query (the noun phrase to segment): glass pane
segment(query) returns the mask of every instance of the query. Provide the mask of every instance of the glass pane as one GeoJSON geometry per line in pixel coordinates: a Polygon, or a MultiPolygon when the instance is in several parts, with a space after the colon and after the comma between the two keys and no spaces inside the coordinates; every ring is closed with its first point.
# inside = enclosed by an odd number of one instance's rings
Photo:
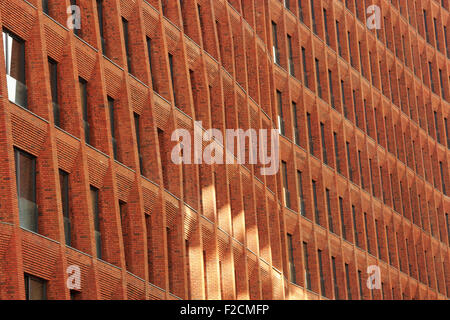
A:
{"type": "Polygon", "coordinates": [[[46,285],[44,281],[34,278],[30,277],[29,280],[29,300],[46,300],[46,285]]]}

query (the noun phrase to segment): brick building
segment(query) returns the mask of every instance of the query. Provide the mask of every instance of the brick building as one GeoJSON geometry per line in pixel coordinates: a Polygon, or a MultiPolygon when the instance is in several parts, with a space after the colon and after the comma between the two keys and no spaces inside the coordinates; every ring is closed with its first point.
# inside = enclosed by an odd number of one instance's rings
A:
{"type": "Polygon", "coordinates": [[[0,23],[3,29],[0,73],[0,299],[448,299],[450,295],[450,198],[450,162],[449,107],[450,91],[449,0],[345,0],[228,0],[9,0],[0,2],[0,23]],[[261,176],[259,164],[177,165],[170,160],[172,132],[179,127],[192,132],[194,120],[202,121],[204,128],[280,129],[280,169],[277,175],[261,176]],[[369,290],[366,284],[368,265],[380,266],[381,289],[369,290]],[[69,30],[67,9],[72,4],[80,7],[81,29],[69,30]],[[368,29],[366,7],[377,5],[373,11],[381,29],[368,29]]]}

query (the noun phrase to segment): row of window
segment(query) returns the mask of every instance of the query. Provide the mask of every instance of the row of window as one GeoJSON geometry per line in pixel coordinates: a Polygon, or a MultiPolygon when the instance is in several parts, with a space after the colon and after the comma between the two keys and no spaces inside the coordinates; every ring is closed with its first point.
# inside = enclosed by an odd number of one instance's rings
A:
{"type": "MultiPolygon", "coordinates": [[[[287,233],[287,244],[289,268],[289,278],[292,283],[302,285],[307,289],[318,293],[327,298],[342,299],[358,299],[358,296],[352,296],[352,288],[356,288],[360,300],[370,297],[364,294],[365,282],[367,275],[365,271],[359,270],[356,271],[357,278],[350,270],[349,263],[338,257],[331,256],[331,264],[330,266],[329,256],[320,249],[314,250],[307,242],[303,241],[298,245],[294,245],[295,242],[294,235],[287,233]],[[319,286],[316,285],[315,279],[319,279],[319,286]],[[331,282],[329,286],[326,285],[326,280],[331,282]]],[[[389,258],[391,262],[391,255],[390,242],[393,241],[397,250],[395,254],[395,259],[399,259],[400,266],[402,271],[407,272],[403,267],[402,260],[406,257],[408,267],[410,276],[431,287],[436,288],[441,294],[446,294],[448,286],[445,279],[445,262],[439,263],[439,259],[435,256],[431,257],[427,250],[418,251],[414,245],[415,255],[412,255],[412,250],[409,245],[408,238],[403,245],[399,240],[397,231],[394,238],[389,232],[388,227],[386,227],[386,235],[389,258]],[[433,273],[436,278],[432,278],[433,273]],[[433,268],[429,269],[432,264],[433,268]]],[[[381,299],[392,299],[401,298],[396,294],[394,286],[391,289],[392,294],[389,298],[385,284],[382,280],[381,285],[381,299]]],[[[369,290],[371,295],[371,299],[374,299],[374,290],[369,290]]],[[[381,248],[377,241],[378,249],[381,248]]],[[[407,298],[402,294],[402,299],[407,298]]],[[[367,222],[365,226],[367,229],[367,222]]]]}

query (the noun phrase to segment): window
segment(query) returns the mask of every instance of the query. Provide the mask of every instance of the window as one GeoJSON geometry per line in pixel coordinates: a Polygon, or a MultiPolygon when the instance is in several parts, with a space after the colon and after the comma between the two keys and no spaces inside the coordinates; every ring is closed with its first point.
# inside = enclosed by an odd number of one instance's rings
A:
{"type": "Polygon", "coordinates": [[[330,45],[330,41],[328,29],[327,20],[327,13],[326,9],[323,9],[323,13],[324,25],[325,32],[326,42],[328,46],[330,45]]]}
{"type": "Polygon", "coordinates": [[[85,142],[90,145],[90,133],[89,114],[88,110],[87,91],[87,84],[86,80],[85,80],[80,77],[79,76],[79,81],[80,97],[82,105],[83,124],[85,137],[85,142]]]}
{"type": "Polygon", "coordinates": [[[201,13],[202,9],[200,4],[197,4],[197,9],[199,20],[200,29],[202,34],[201,43],[202,47],[204,44],[204,42],[206,38],[206,35],[203,20],[202,15],[201,13]]]}
{"type": "Polygon", "coordinates": [[[313,196],[313,204],[315,212],[315,222],[319,225],[321,225],[320,220],[320,215],[318,207],[317,196],[317,190],[316,181],[314,180],[312,180],[313,196]]]}
{"type": "Polygon", "coordinates": [[[272,22],[272,27],[273,45],[273,53],[274,61],[276,64],[280,64],[280,59],[278,45],[277,30],[277,26],[275,22],[272,22]]]}
{"type": "Polygon", "coordinates": [[[283,180],[284,201],[286,207],[290,208],[290,194],[288,188],[288,180],[287,165],[285,161],[282,161],[283,180]]]}
{"type": "Polygon", "coordinates": [[[321,295],[325,297],[327,296],[326,292],[325,279],[323,270],[322,259],[322,249],[321,251],[319,248],[318,253],[319,271],[320,279],[321,295]]]}
{"type": "Polygon", "coordinates": [[[330,190],[328,189],[326,189],[326,198],[327,204],[328,216],[328,220],[329,228],[330,232],[334,232],[333,223],[333,221],[331,207],[330,190]]]}
{"type": "Polygon", "coordinates": [[[97,13],[99,26],[101,45],[103,54],[107,55],[106,54],[105,41],[104,35],[103,20],[103,0],[96,0],[97,8],[97,13]]]}
{"type": "Polygon", "coordinates": [[[447,195],[446,190],[444,174],[443,165],[442,161],[439,161],[440,175],[441,176],[442,190],[445,195],[447,195]]]}
{"type": "Polygon", "coordinates": [[[42,9],[44,13],[48,15],[49,13],[49,5],[48,0],[42,0],[42,9]]]}
{"type": "Polygon", "coordinates": [[[359,120],[357,107],[356,94],[356,90],[354,90],[352,91],[353,105],[354,109],[355,123],[358,128],[360,128],[360,125],[359,120]]]}
{"type": "Polygon", "coordinates": [[[338,173],[341,173],[340,162],[339,154],[338,143],[337,133],[335,132],[333,133],[334,147],[336,162],[336,169],[338,173]]]}
{"type": "Polygon", "coordinates": [[[3,40],[6,72],[8,95],[10,101],[18,105],[27,108],[27,92],[25,72],[25,42],[14,34],[3,28],[3,40]]]}
{"type": "Polygon", "coordinates": [[[307,71],[306,54],[306,50],[303,46],[302,49],[302,56],[303,68],[304,82],[306,87],[309,88],[308,76],[307,71]]]}
{"type": "Polygon", "coordinates": [[[325,127],[323,123],[320,123],[321,134],[322,148],[323,161],[327,166],[328,164],[327,153],[325,137],[325,127]]]}
{"type": "Polygon", "coordinates": [[[294,142],[298,145],[300,145],[300,140],[298,124],[297,113],[297,106],[295,102],[292,102],[293,121],[294,129],[294,142]]]}
{"type": "Polygon", "coordinates": [[[442,73],[442,69],[439,69],[439,77],[440,83],[441,95],[444,100],[446,100],[445,91],[444,86],[442,73]]]}
{"type": "Polygon", "coordinates": [[[293,57],[292,41],[292,37],[289,35],[287,35],[288,45],[289,64],[289,72],[291,76],[295,77],[295,71],[293,57]]]}
{"type": "Polygon", "coordinates": [[[311,0],[310,3],[311,11],[312,27],[313,31],[316,35],[318,34],[317,29],[316,21],[315,18],[314,1],[315,0],[311,0]]]}
{"type": "Polygon", "coordinates": [[[282,94],[281,92],[277,90],[277,97],[278,115],[278,122],[279,130],[280,134],[284,136],[285,134],[285,124],[283,116],[282,99],[282,94]]]}
{"type": "Polygon", "coordinates": [[[317,91],[319,98],[322,98],[322,89],[320,79],[320,70],[319,61],[316,57],[315,61],[316,73],[317,91]]]}
{"type": "Polygon", "coordinates": [[[57,62],[49,57],[48,60],[48,64],[50,80],[52,103],[54,122],[56,126],[60,127],[60,110],[58,102],[58,66],[57,62]]]}
{"type": "Polygon", "coordinates": [[[352,205],[352,213],[353,221],[354,235],[355,245],[358,247],[360,247],[360,245],[358,237],[358,230],[356,218],[356,210],[354,205],[352,205]]]}
{"type": "Polygon", "coordinates": [[[286,9],[290,10],[290,0],[284,0],[284,5],[286,9]]]}
{"type": "Polygon", "coordinates": [[[304,18],[302,4],[302,0],[298,0],[298,5],[299,15],[299,19],[303,24],[304,22],[304,18]]]}
{"type": "Polygon", "coordinates": [[[311,290],[311,276],[309,268],[309,262],[308,247],[306,242],[303,242],[303,251],[304,259],[305,277],[305,287],[306,289],[311,290]]]}
{"type": "Polygon", "coordinates": [[[64,223],[65,242],[67,246],[71,246],[71,226],[70,211],[69,188],[69,177],[68,173],[64,172],[63,170],[59,170],[59,178],[61,195],[63,219],[64,223]]]}
{"type": "Polygon", "coordinates": [[[344,82],[345,81],[341,80],[341,89],[342,105],[344,116],[344,117],[348,119],[348,113],[346,104],[345,93],[345,89],[344,82]]]}
{"type": "Polygon", "coordinates": [[[287,234],[288,253],[289,263],[289,270],[290,280],[291,282],[296,284],[296,273],[294,259],[293,240],[293,239],[291,234],[287,234]]]}
{"type": "Polygon", "coordinates": [[[432,63],[430,62],[428,62],[429,69],[430,85],[431,88],[434,93],[436,93],[434,84],[433,80],[433,76],[432,63]]]}
{"type": "Polygon", "coordinates": [[[362,162],[361,151],[358,150],[358,157],[359,169],[361,185],[362,188],[365,189],[363,174],[362,162]]]}
{"type": "Polygon", "coordinates": [[[94,221],[95,238],[97,259],[102,259],[102,241],[100,227],[100,219],[99,214],[100,216],[99,201],[99,190],[91,185],[90,190],[90,191],[92,206],[94,221]]]}
{"type": "Polygon", "coordinates": [[[33,156],[25,152],[15,148],[15,156],[16,178],[18,200],[20,225],[21,227],[31,231],[38,232],[38,206],[36,202],[36,158],[33,156]]]}
{"type": "Polygon", "coordinates": [[[349,266],[346,262],[345,265],[346,280],[347,288],[347,296],[348,300],[352,300],[352,296],[351,292],[350,281],[349,266]]]}
{"type": "Polygon", "coordinates": [[[302,216],[306,216],[305,205],[304,197],[303,194],[302,175],[301,171],[297,171],[298,187],[298,192],[300,207],[300,213],[302,216]]]}
{"type": "Polygon", "coordinates": [[[336,300],[339,300],[339,289],[337,279],[336,261],[336,258],[332,256],[331,258],[332,262],[333,279],[334,291],[334,295],[336,300]]]}
{"type": "Polygon", "coordinates": [[[342,58],[342,48],[340,40],[340,34],[339,23],[336,19],[336,35],[337,39],[338,51],[339,54],[342,58]]]}
{"type": "Polygon", "coordinates": [[[110,120],[110,125],[111,135],[113,150],[113,155],[115,160],[118,160],[118,156],[117,143],[115,129],[115,108],[114,103],[115,103],[114,99],[108,96],[107,98],[108,102],[108,108],[110,120]]]}
{"type": "MultiPolygon", "coordinates": [[[[74,24],[73,31],[76,36],[80,36],[80,29],[76,28],[76,27],[74,24]]],[[[72,6],[77,6],[77,1],[79,0],[70,0],[71,7],[72,6]]],[[[72,14],[74,11],[75,10],[72,10],[72,14]]]]}
{"type": "Polygon", "coordinates": [[[142,156],[140,132],[140,115],[134,112],[133,114],[135,131],[136,136],[136,140],[138,153],[139,159],[140,171],[141,175],[144,175],[143,158],[142,156]]]}
{"type": "Polygon", "coordinates": [[[332,79],[332,71],[330,70],[328,70],[328,79],[329,83],[330,97],[330,102],[331,106],[335,109],[335,104],[334,95],[332,79]]]}
{"type": "Polygon", "coordinates": [[[341,197],[339,197],[339,206],[341,222],[341,228],[342,236],[346,241],[346,235],[345,218],[343,204],[343,198],[341,197]]]}
{"type": "Polygon", "coordinates": [[[348,142],[346,142],[347,159],[348,165],[349,177],[352,182],[353,180],[353,174],[351,162],[350,153],[350,143],[348,142]]]}
{"type": "Polygon", "coordinates": [[[368,213],[364,212],[364,221],[365,233],[366,237],[367,251],[372,254],[371,249],[369,236],[369,232],[367,218],[367,214],[368,213]]]}
{"type": "Polygon", "coordinates": [[[148,37],[146,37],[147,47],[148,56],[150,69],[151,74],[152,88],[153,90],[158,92],[157,86],[156,85],[155,70],[153,69],[152,62],[152,56],[153,58],[152,51],[152,39],[148,37]]]}
{"type": "Polygon", "coordinates": [[[359,269],[358,272],[358,278],[359,288],[360,300],[364,300],[364,298],[362,286],[362,273],[359,269]]]}
{"type": "Polygon", "coordinates": [[[424,29],[425,35],[427,42],[431,43],[430,42],[428,30],[427,19],[427,14],[426,10],[423,10],[424,25],[424,29]]]}
{"type": "Polygon", "coordinates": [[[133,72],[131,57],[131,54],[129,44],[129,30],[128,21],[124,18],[122,16],[122,24],[124,36],[124,41],[126,53],[127,60],[128,72],[132,74],[133,72]]]}
{"type": "Polygon", "coordinates": [[[310,151],[311,155],[314,155],[314,146],[311,128],[311,114],[309,113],[307,113],[307,127],[308,131],[309,143],[310,151]]]}
{"type": "Polygon", "coordinates": [[[171,81],[173,91],[174,101],[175,106],[179,105],[178,104],[177,101],[176,89],[175,82],[175,76],[173,66],[174,68],[173,59],[173,55],[169,53],[168,55],[169,63],[169,69],[171,81]]]}
{"type": "Polygon", "coordinates": [[[47,281],[44,280],[27,274],[24,275],[25,287],[25,299],[28,300],[46,300],[47,298],[47,291],[46,293],[47,285],[47,281]]]}

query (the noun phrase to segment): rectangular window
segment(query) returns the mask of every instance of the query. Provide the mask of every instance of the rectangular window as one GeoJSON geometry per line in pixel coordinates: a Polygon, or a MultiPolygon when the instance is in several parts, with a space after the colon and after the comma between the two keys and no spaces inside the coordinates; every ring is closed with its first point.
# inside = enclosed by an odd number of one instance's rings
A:
{"type": "Polygon", "coordinates": [[[289,270],[290,280],[291,282],[296,284],[296,273],[294,259],[293,240],[292,236],[291,234],[287,234],[288,253],[289,265],[289,270]]]}
{"type": "Polygon", "coordinates": [[[87,92],[87,84],[86,80],[85,80],[80,77],[79,78],[79,83],[80,97],[82,106],[83,124],[84,131],[85,137],[85,143],[90,144],[90,134],[89,113],[88,109],[87,92]]]}
{"type": "Polygon", "coordinates": [[[8,97],[10,101],[27,109],[27,92],[25,72],[25,42],[21,39],[6,29],[3,29],[3,40],[5,63],[6,78],[7,80],[8,97]]]}
{"type": "Polygon", "coordinates": [[[440,50],[439,38],[438,34],[437,19],[435,18],[433,18],[434,26],[435,37],[436,45],[437,50],[441,51],[440,50]]]}
{"type": "Polygon", "coordinates": [[[50,82],[52,101],[52,105],[54,120],[54,124],[59,127],[60,127],[60,108],[58,102],[58,66],[57,62],[49,57],[48,58],[48,65],[50,78],[50,82]]]}
{"type": "Polygon", "coordinates": [[[370,181],[372,188],[372,195],[375,196],[375,187],[373,177],[372,163],[372,159],[369,159],[369,169],[370,177],[370,181]]]}
{"type": "Polygon", "coordinates": [[[318,207],[317,196],[317,190],[316,181],[314,180],[312,180],[313,196],[313,202],[315,213],[315,222],[319,225],[321,225],[320,220],[320,215],[318,207]]]}
{"type": "Polygon", "coordinates": [[[311,128],[312,130],[311,123],[311,114],[309,113],[307,113],[307,127],[308,131],[309,143],[310,151],[311,155],[314,155],[314,146],[312,134],[311,128]]]}
{"type": "Polygon", "coordinates": [[[321,135],[322,146],[322,150],[323,162],[327,165],[328,165],[327,154],[326,144],[325,137],[325,127],[323,123],[320,123],[321,135]]]}
{"type": "Polygon", "coordinates": [[[65,242],[67,246],[71,246],[71,223],[70,214],[69,181],[69,177],[68,173],[64,172],[63,170],[59,170],[59,176],[60,188],[62,204],[62,208],[64,227],[65,238],[65,242]]]}
{"type": "Polygon", "coordinates": [[[344,81],[342,79],[341,82],[341,92],[342,102],[342,106],[344,117],[348,119],[348,113],[346,104],[345,93],[344,81]]]}
{"type": "Polygon", "coordinates": [[[375,218],[375,224],[376,240],[378,256],[379,259],[383,259],[381,253],[380,238],[378,237],[380,237],[378,229],[378,222],[375,218]]]}
{"type": "Polygon", "coordinates": [[[328,78],[329,84],[330,98],[330,102],[331,106],[335,109],[335,104],[334,95],[332,79],[332,71],[330,70],[328,70],[328,78]]]}
{"type": "Polygon", "coordinates": [[[438,143],[441,143],[440,135],[439,126],[438,116],[436,111],[434,111],[434,120],[436,136],[436,141],[437,139],[438,143]]]}
{"type": "Polygon", "coordinates": [[[358,157],[359,169],[361,185],[362,188],[365,189],[363,174],[362,162],[361,151],[358,150],[358,157]]]}
{"type": "Polygon", "coordinates": [[[118,160],[118,156],[117,143],[115,129],[115,110],[114,103],[115,103],[114,99],[108,96],[107,98],[108,102],[108,108],[110,120],[110,125],[111,135],[113,150],[113,155],[115,160],[118,160]]]}
{"type": "Polygon", "coordinates": [[[359,269],[358,272],[358,280],[359,286],[360,300],[364,300],[364,298],[362,286],[362,273],[359,269]]]}
{"type": "Polygon", "coordinates": [[[304,22],[304,18],[302,4],[302,0],[298,0],[298,5],[299,15],[299,19],[303,24],[304,22]]]}
{"type": "Polygon", "coordinates": [[[128,21],[124,18],[122,16],[122,24],[124,36],[124,40],[126,53],[127,63],[128,68],[128,72],[132,74],[133,72],[131,57],[131,53],[129,45],[129,30],[128,21]]]}
{"type": "Polygon", "coordinates": [[[338,173],[341,173],[340,162],[339,154],[338,143],[337,133],[334,132],[333,135],[334,143],[334,147],[336,162],[336,168],[338,173]]]}
{"type": "Polygon", "coordinates": [[[36,158],[32,155],[15,148],[14,153],[15,157],[16,177],[17,193],[18,197],[19,215],[20,226],[25,229],[36,232],[38,232],[38,206],[36,202],[36,158]]]}
{"type": "Polygon", "coordinates": [[[430,62],[428,62],[429,69],[430,85],[431,88],[434,93],[436,93],[435,90],[435,88],[433,80],[433,76],[432,63],[430,62]]]}
{"type": "Polygon", "coordinates": [[[348,142],[346,142],[347,159],[348,165],[349,177],[352,182],[353,180],[353,174],[351,162],[350,153],[350,143],[348,142]]]}
{"type": "Polygon", "coordinates": [[[439,77],[440,83],[441,95],[444,100],[446,100],[444,85],[443,80],[442,69],[439,69],[439,77]]]}
{"type": "Polygon", "coordinates": [[[354,237],[355,245],[358,247],[360,247],[360,245],[358,237],[358,227],[356,219],[356,210],[354,205],[352,205],[352,213],[353,221],[354,237]]]}
{"type": "Polygon", "coordinates": [[[147,47],[148,56],[150,69],[151,74],[152,88],[153,90],[158,92],[157,85],[156,86],[155,70],[153,69],[152,62],[153,55],[152,54],[152,39],[148,37],[146,37],[147,47]]]}
{"type": "Polygon", "coordinates": [[[100,221],[99,194],[99,190],[91,185],[90,190],[90,191],[92,206],[94,221],[95,240],[96,246],[96,251],[97,257],[98,259],[102,259],[102,238],[100,228],[100,221]]]}
{"type": "Polygon", "coordinates": [[[345,264],[346,281],[347,287],[347,296],[348,300],[352,300],[352,298],[350,282],[349,266],[346,262],[345,264]]]}
{"type": "Polygon", "coordinates": [[[280,59],[278,46],[277,27],[276,23],[274,22],[272,22],[272,28],[273,46],[273,53],[274,61],[276,64],[280,64],[280,59]]]}
{"type": "Polygon", "coordinates": [[[169,53],[168,55],[169,65],[169,69],[171,81],[173,93],[174,99],[174,105],[176,106],[178,105],[177,100],[176,90],[175,81],[175,76],[173,66],[174,68],[173,61],[173,55],[169,53]]]}
{"type": "Polygon", "coordinates": [[[42,0],[42,9],[44,13],[48,15],[49,13],[49,5],[48,0],[42,0]]]}
{"type": "Polygon", "coordinates": [[[292,102],[293,121],[294,129],[294,140],[295,144],[300,145],[300,140],[298,123],[297,114],[297,107],[295,102],[292,102]]]}
{"type": "Polygon", "coordinates": [[[448,46],[447,33],[447,28],[448,27],[444,26],[444,40],[447,53],[447,57],[450,58],[450,47],[448,46]]]}
{"type": "Polygon", "coordinates": [[[336,19],[336,35],[337,39],[338,51],[339,54],[342,58],[342,48],[340,38],[340,34],[339,23],[336,19]]]}
{"type": "Polygon", "coordinates": [[[322,98],[322,89],[320,79],[320,70],[319,61],[316,57],[315,61],[316,73],[317,91],[319,98],[323,99],[322,98]]]}
{"type": "Polygon", "coordinates": [[[367,214],[368,213],[364,212],[364,221],[365,231],[367,247],[367,251],[372,254],[371,249],[369,237],[369,234],[367,218],[367,214]]]}
{"type": "Polygon", "coordinates": [[[283,182],[284,200],[285,206],[289,208],[290,208],[290,194],[288,188],[288,180],[287,165],[285,161],[282,161],[283,182]]]}
{"type": "Polygon", "coordinates": [[[47,281],[44,280],[27,274],[24,275],[25,287],[25,299],[28,300],[47,300],[47,281]]]}
{"type": "Polygon", "coordinates": [[[325,30],[326,43],[329,47],[330,44],[330,41],[328,29],[327,20],[327,13],[326,9],[323,9],[324,28],[325,30]]]}
{"type": "Polygon", "coordinates": [[[332,260],[332,265],[333,277],[334,291],[335,299],[337,300],[341,299],[339,297],[339,288],[337,280],[336,260],[336,258],[332,256],[331,258],[332,260]]]}
{"type": "Polygon", "coordinates": [[[141,175],[144,175],[144,170],[142,152],[141,148],[140,121],[140,115],[136,113],[133,113],[134,122],[136,138],[137,147],[139,159],[140,171],[141,175]]]}
{"type": "Polygon", "coordinates": [[[341,228],[342,236],[346,241],[347,239],[346,234],[345,219],[343,203],[343,198],[341,197],[339,197],[339,206],[341,222],[341,228]]]}
{"type": "Polygon", "coordinates": [[[443,165],[442,161],[439,161],[439,165],[441,178],[442,190],[445,196],[446,194],[447,196],[446,190],[445,179],[444,174],[443,165]]]}
{"type": "Polygon", "coordinates": [[[302,175],[301,171],[297,171],[298,187],[299,188],[298,193],[300,205],[300,213],[302,216],[306,216],[305,205],[304,197],[303,194],[302,175]]]}
{"type": "Polygon", "coordinates": [[[289,35],[287,35],[288,45],[289,64],[289,72],[291,76],[295,77],[295,71],[293,57],[292,41],[292,37],[289,35]]]}
{"type": "MultiPolygon", "coordinates": [[[[74,26],[73,31],[76,36],[81,36],[80,31],[80,29],[79,29],[75,27],[74,26]]],[[[80,0],[70,0],[71,7],[72,6],[78,6],[77,2],[80,0]]],[[[73,10],[72,11],[73,13],[73,10]]]]}
{"type": "Polygon", "coordinates": [[[316,35],[318,34],[317,29],[316,21],[315,18],[314,1],[315,0],[311,0],[310,3],[311,11],[312,27],[313,31],[316,35]]]}
{"type": "Polygon", "coordinates": [[[327,204],[328,216],[328,220],[329,228],[330,232],[334,232],[333,223],[332,212],[331,207],[330,190],[328,189],[326,189],[326,198],[327,204]]]}
{"type": "Polygon", "coordinates": [[[285,122],[283,117],[282,98],[282,94],[281,92],[277,90],[277,97],[278,115],[278,122],[279,130],[280,134],[284,136],[285,134],[285,122]]]}
{"type": "Polygon", "coordinates": [[[352,93],[353,105],[354,109],[355,123],[358,128],[360,128],[360,126],[358,114],[357,105],[356,94],[356,90],[353,90],[352,93]]]}
{"type": "Polygon", "coordinates": [[[309,88],[308,76],[307,71],[306,53],[306,49],[303,47],[301,48],[302,52],[302,58],[303,68],[304,82],[306,87],[309,88]]]}
{"type": "Polygon", "coordinates": [[[319,248],[318,253],[319,271],[320,279],[321,295],[325,297],[327,296],[326,291],[325,280],[322,263],[322,249],[321,251],[319,248]]]}
{"type": "Polygon", "coordinates": [[[305,242],[303,242],[303,251],[304,259],[305,277],[305,287],[306,289],[311,290],[311,276],[309,266],[309,259],[307,243],[305,242]]]}
{"type": "Polygon", "coordinates": [[[106,53],[105,41],[104,34],[103,20],[104,22],[103,11],[103,0],[96,0],[97,8],[97,13],[99,26],[100,36],[102,51],[104,55],[108,55],[106,53]]]}

